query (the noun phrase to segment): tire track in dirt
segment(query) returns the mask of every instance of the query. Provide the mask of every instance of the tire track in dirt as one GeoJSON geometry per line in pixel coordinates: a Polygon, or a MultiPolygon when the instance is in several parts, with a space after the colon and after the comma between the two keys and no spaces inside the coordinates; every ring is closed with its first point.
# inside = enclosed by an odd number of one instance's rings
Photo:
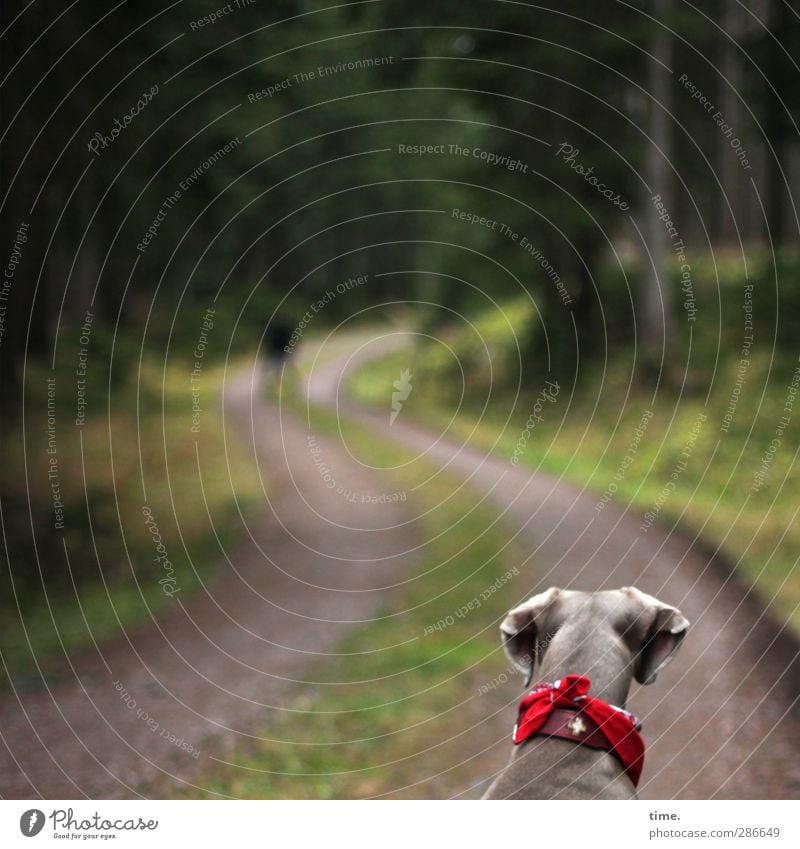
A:
{"type": "MultiPolygon", "coordinates": [[[[169,775],[176,785],[211,767],[233,747],[249,744],[253,730],[268,727],[270,715],[302,692],[319,692],[320,685],[302,678],[305,669],[353,627],[353,620],[366,619],[391,597],[385,587],[409,570],[409,558],[392,554],[408,549],[408,528],[378,530],[404,522],[403,508],[414,504],[353,505],[332,492],[310,453],[305,426],[258,399],[248,374],[236,376],[227,387],[227,415],[239,438],[251,440],[270,484],[270,501],[248,525],[254,536],[233,553],[220,578],[200,594],[102,648],[102,657],[87,651],[77,654],[46,689],[20,691],[0,697],[0,794],[6,798],[136,797],[169,775]],[[124,704],[112,681],[118,680],[151,718],[201,752],[198,759],[160,738],[124,704]]],[[[644,721],[648,751],[641,791],[644,798],[797,798],[800,792],[797,752],[800,724],[792,708],[798,697],[796,644],[765,615],[762,604],[689,539],[656,525],[642,537],[639,516],[613,503],[596,513],[596,496],[435,435],[400,416],[390,430],[386,416],[339,403],[338,410],[368,426],[381,438],[396,440],[492,498],[508,530],[531,552],[531,573],[517,578],[520,599],[553,584],[591,590],[633,584],[679,606],[694,624],[677,659],[652,688],[634,687],[629,705],[644,721]]],[[[433,757],[428,782],[401,794],[432,796],[478,795],[509,756],[509,736],[521,683],[514,679],[468,704],[464,720],[476,726],[433,757]],[[434,776],[434,769],[472,758],[470,780],[434,776]]],[[[341,373],[390,347],[385,343],[318,369],[307,386],[310,400],[336,409],[341,373]]],[[[317,444],[342,487],[350,491],[374,491],[377,479],[330,441],[317,436],[317,444]]],[[[498,674],[506,664],[498,652],[498,674]]]]}
{"type": "MultiPolygon", "coordinates": [[[[235,373],[225,388],[228,437],[250,441],[267,483],[269,497],[247,523],[250,539],[219,558],[227,560],[211,584],[182,603],[178,595],[152,620],[101,646],[101,653],[85,650],[55,665],[49,660],[43,686],[0,693],[0,795],[4,798],[131,798],[146,794],[151,783],[178,785],[209,769],[234,746],[253,742],[253,730],[269,728],[269,718],[303,692],[316,692],[322,685],[307,678],[308,666],[325,654],[334,654],[342,637],[385,605],[391,594],[386,588],[409,571],[409,530],[395,527],[404,521],[403,504],[360,505],[356,514],[347,501],[330,489],[310,451],[307,428],[295,417],[282,414],[262,399],[260,370],[235,373]]],[[[352,461],[332,442],[316,435],[316,446],[345,489],[370,493],[380,484],[375,475],[352,461]]],[[[224,457],[201,457],[201,466],[224,462],[224,457]]]]}
{"type": "MultiPolygon", "coordinates": [[[[640,792],[642,798],[664,799],[753,798],[800,798],[800,718],[796,709],[800,686],[797,641],[788,630],[771,619],[759,598],[713,555],[681,533],[657,524],[642,534],[640,513],[612,502],[597,512],[598,497],[550,475],[511,465],[509,460],[471,449],[399,417],[390,428],[385,415],[349,404],[340,393],[347,372],[405,342],[402,334],[392,334],[320,369],[308,382],[310,401],[327,405],[373,429],[380,438],[393,439],[485,493],[502,513],[504,526],[531,552],[531,574],[517,578],[520,600],[553,585],[591,591],[633,585],[679,607],[693,624],[676,659],[651,687],[633,686],[628,706],[643,720],[647,752],[640,792]]],[[[476,760],[476,784],[467,790],[446,786],[447,793],[476,795],[507,762],[521,679],[515,678],[489,695],[473,700],[470,713],[482,718],[480,732],[471,738],[477,750],[462,752],[465,759],[486,746],[486,756],[476,760]]],[[[498,674],[506,666],[498,659],[498,674]]]]}

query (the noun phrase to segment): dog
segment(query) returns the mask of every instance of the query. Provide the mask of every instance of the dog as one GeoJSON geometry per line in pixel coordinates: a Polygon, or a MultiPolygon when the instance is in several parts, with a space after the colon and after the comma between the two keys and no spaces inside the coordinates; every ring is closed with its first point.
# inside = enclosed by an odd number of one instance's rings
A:
{"type": "Polygon", "coordinates": [[[500,627],[503,646],[512,663],[525,674],[527,690],[537,664],[542,682],[522,699],[514,735],[515,747],[508,767],[496,778],[483,798],[487,799],[634,799],[645,750],[635,717],[624,709],[632,679],[650,685],[676,653],[690,624],[678,609],[632,587],[589,593],[553,587],[508,612],[500,627]]]}

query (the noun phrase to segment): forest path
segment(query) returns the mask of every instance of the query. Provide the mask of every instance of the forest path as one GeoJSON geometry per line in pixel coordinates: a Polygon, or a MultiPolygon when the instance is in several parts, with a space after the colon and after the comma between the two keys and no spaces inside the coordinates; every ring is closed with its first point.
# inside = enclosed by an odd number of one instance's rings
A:
{"type": "MultiPolygon", "coordinates": [[[[341,639],[387,603],[391,586],[410,569],[409,532],[400,526],[404,520],[406,504],[365,504],[354,514],[351,504],[332,491],[321,473],[304,423],[264,399],[262,368],[234,373],[225,388],[225,409],[229,437],[249,442],[268,486],[263,505],[246,519],[245,540],[232,551],[219,553],[223,568],[205,588],[182,601],[179,594],[168,600],[157,616],[91,651],[84,650],[56,665],[49,659],[43,687],[0,693],[0,795],[4,798],[130,798],[146,794],[152,781],[177,787],[209,769],[233,747],[254,742],[276,712],[294,703],[298,693],[317,690],[311,669],[322,654],[334,654],[341,639]]],[[[317,435],[314,444],[337,469],[340,484],[352,491],[375,492],[375,477],[348,458],[335,443],[317,435]]],[[[224,463],[224,457],[200,457],[200,464],[224,463]]],[[[142,565],[140,581],[151,568],[142,565]]]]}
{"type": "MultiPolygon", "coordinates": [[[[55,684],[0,696],[0,794],[5,798],[128,798],[143,795],[154,781],[188,782],[236,747],[255,742],[254,730],[268,728],[270,715],[293,703],[299,693],[319,690],[310,671],[321,653],[335,654],[340,638],[392,600],[390,585],[410,571],[413,541],[403,523],[415,509],[412,493],[407,503],[352,504],[332,490],[313,448],[320,448],[345,492],[376,492],[376,473],[360,465],[335,439],[310,434],[304,423],[264,400],[259,371],[235,374],[226,387],[226,414],[237,438],[252,440],[254,454],[269,482],[269,496],[247,526],[250,537],[228,556],[222,576],[183,604],[178,597],[158,616],[94,651],[77,652],[55,684]]],[[[383,439],[396,441],[490,500],[501,514],[504,529],[531,554],[530,571],[515,578],[521,599],[552,584],[589,590],[634,585],[680,607],[693,625],[676,660],[652,687],[634,687],[628,706],[643,720],[647,752],[640,794],[645,798],[796,798],[800,796],[799,721],[796,710],[798,666],[794,640],[781,633],[760,604],[687,538],[657,524],[642,534],[639,515],[612,502],[597,512],[597,496],[546,474],[536,473],[422,428],[401,414],[390,427],[386,410],[366,410],[341,399],[347,371],[405,341],[399,335],[345,352],[314,371],[306,386],[309,399],[357,420],[383,439]]],[[[510,756],[509,736],[522,683],[518,676],[484,695],[472,698],[463,716],[476,727],[441,755],[440,768],[474,757],[474,773],[466,786],[444,775],[420,790],[420,795],[477,796],[510,756]]],[[[498,675],[506,668],[498,653],[498,675]]]]}
{"type": "MultiPolygon", "coordinates": [[[[307,391],[311,401],[327,405],[373,429],[378,436],[395,440],[485,494],[502,515],[503,526],[531,553],[531,574],[517,576],[520,599],[553,585],[589,591],[632,585],[680,608],[693,624],[676,658],[651,687],[634,684],[628,706],[643,722],[647,750],[640,796],[653,799],[760,798],[800,798],[800,717],[796,708],[800,687],[797,641],[766,614],[762,602],[706,551],[679,531],[657,524],[641,532],[642,515],[613,501],[597,511],[598,495],[547,474],[511,464],[508,459],[463,446],[400,415],[390,427],[385,410],[367,410],[350,404],[340,390],[350,374],[366,361],[404,343],[402,334],[392,334],[338,358],[312,375],[307,391]]],[[[485,719],[481,726],[481,741],[492,752],[482,761],[481,787],[506,763],[511,750],[508,741],[520,695],[521,677],[509,676],[509,682],[477,700],[485,719]]]]}

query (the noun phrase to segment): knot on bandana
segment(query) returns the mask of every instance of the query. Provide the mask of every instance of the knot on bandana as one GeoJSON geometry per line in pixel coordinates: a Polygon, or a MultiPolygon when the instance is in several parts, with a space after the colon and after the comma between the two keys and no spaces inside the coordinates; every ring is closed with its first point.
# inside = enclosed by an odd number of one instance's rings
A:
{"type": "Polygon", "coordinates": [[[551,683],[544,682],[536,685],[520,702],[517,723],[514,730],[513,740],[515,744],[520,744],[536,734],[554,710],[559,709],[574,710],[592,719],[608,745],[606,749],[618,758],[634,785],[638,785],[642,770],[644,754],[644,741],[639,733],[640,723],[632,714],[625,710],[588,695],[591,682],[587,676],[570,675],[551,683]]]}

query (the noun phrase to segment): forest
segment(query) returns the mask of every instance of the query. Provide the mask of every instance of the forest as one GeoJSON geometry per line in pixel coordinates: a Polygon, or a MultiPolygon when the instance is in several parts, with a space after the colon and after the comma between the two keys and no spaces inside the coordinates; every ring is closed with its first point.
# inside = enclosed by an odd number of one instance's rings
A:
{"type": "MultiPolygon", "coordinates": [[[[657,596],[685,563],[700,563],[681,610],[713,595],[758,627],[768,621],[786,659],[800,636],[798,546],[800,388],[800,12],[789,0],[462,2],[248,0],[102,4],[8,1],[2,7],[0,379],[0,657],[0,695],[13,733],[21,699],[116,675],[107,715],[125,740],[142,733],[118,693],[143,701],[129,663],[178,692],[157,636],[188,640],[180,662],[215,681],[192,651],[204,641],[240,664],[242,713],[233,719],[242,769],[209,763],[219,743],[209,721],[197,727],[164,703],[147,714],[172,742],[142,756],[158,766],[144,777],[100,779],[73,751],[54,755],[71,783],[50,785],[44,757],[0,793],[71,795],[244,796],[276,798],[458,795],[480,785],[463,748],[445,753],[449,779],[437,788],[427,733],[467,691],[488,694],[475,716],[512,700],[496,632],[505,609],[549,585],[619,586],[626,557],[646,556],[629,577],[657,596]],[[499,503],[480,456],[501,462],[537,501],[499,503]],[[323,753],[289,744],[305,733],[292,711],[322,711],[315,739],[345,742],[323,753]],[[295,653],[260,666],[244,632],[295,653]],[[374,740],[401,728],[388,753],[402,765],[393,773],[374,740]],[[608,534],[586,551],[572,547],[594,523],[608,534]],[[551,552],[543,516],[567,535],[551,552]],[[216,619],[222,610],[242,627],[235,640],[216,619]],[[319,680],[330,684],[330,716],[319,705],[319,680]],[[630,525],[630,547],[614,534],[621,515],[630,525]],[[592,567],[594,552],[616,537],[618,546],[592,567]],[[374,606],[361,609],[357,594],[377,593],[374,606]],[[380,682],[350,692],[339,681],[380,682]]],[[[651,792],[692,798],[745,793],[735,780],[715,786],[698,765],[696,785],[654,784],[651,792]]],[[[187,689],[180,699],[205,717],[221,715],[211,694],[187,689]]],[[[694,615],[715,634],[733,620],[705,602],[694,615]]],[[[775,678],[797,695],[796,667],[787,661],[775,678]]],[[[494,727],[478,719],[480,745],[495,746],[494,727]]]]}

